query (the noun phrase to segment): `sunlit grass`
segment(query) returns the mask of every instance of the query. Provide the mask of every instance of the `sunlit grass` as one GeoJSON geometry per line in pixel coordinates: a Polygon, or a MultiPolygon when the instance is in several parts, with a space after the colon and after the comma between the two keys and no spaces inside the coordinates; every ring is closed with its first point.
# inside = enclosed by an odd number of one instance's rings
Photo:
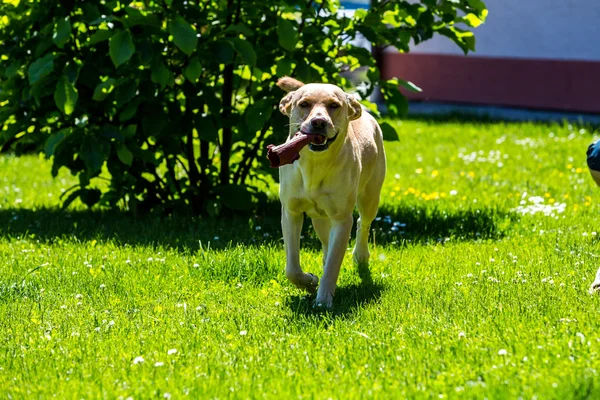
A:
{"type": "MultiPolygon", "coordinates": [[[[37,156],[0,156],[0,341],[0,391],[11,398],[263,398],[457,398],[592,398],[600,396],[600,299],[586,294],[598,265],[598,190],[585,169],[585,150],[598,133],[577,126],[559,125],[406,121],[398,124],[401,142],[387,144],[388,171],[379,218],[374,223],[370,273],[353,268],[349,255],[345,260],[332,313],[313,313],[309,300],[286,281],[277,205],[273,213],[223,220],[206,220],[181,216],[136,219],[124,214],[85,211],[78,203],[66,214],[58,210],[58,196],[76,180],[65,171],[52,181],[49,162],[37,156]]],[[[321,256],[313,234],[307,223],[302,259],[305,269],[321,275],[321,256]]]]}

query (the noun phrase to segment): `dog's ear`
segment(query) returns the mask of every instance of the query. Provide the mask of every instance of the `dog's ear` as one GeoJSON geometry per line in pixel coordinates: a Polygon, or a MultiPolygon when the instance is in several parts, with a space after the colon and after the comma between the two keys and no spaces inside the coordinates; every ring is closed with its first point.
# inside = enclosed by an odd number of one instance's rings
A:
{"type": "Polygon", "coordinates": [[[293,99],[295,92],[296,91],[293,91],[289,93],[280,101],[279,105],[279,109],[281,113],[289,117],[291,113],[292,105],[294,99],[293,99]]]}
{"type": "Polygon", "coordinates": [[[348,110],[348,116],[350,121],[356,120],[357,119],[361,117],[362,113],[362,106],[354,96],[350,94],[346,94],[347,98],[348,110]]]}
{"type": "Polygon", "coordinates": [[[279,79],[278,80],[276,84],[278,87],[287,92],[291,92],[297,90],[305,84],[293,78],[289,77],[286,76],[279,79]]]}

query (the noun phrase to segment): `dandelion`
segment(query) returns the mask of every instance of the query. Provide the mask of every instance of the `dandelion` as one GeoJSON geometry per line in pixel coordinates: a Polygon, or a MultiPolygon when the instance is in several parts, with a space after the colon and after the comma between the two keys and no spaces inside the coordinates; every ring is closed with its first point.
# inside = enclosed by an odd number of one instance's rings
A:
{"type": "Polygon", "coordinates": [[[141,356],[139,356],[135,358],[134,357],[133,364],[139,364],[144,362],[144,358],[141,356]]]}
{"type": "Polygon", "coordinates": [[[106,285],[105,284],[101,284],[99,287],[101,290],[106,288],[106,285]]]}
{"type": "Polygon", "coordinates": [[[177,349],[171,349],[169,350],[168,350],[167,354],[170,355],[176,354],[177,353],[177,349]]]}
{"type": "Polygon", "coordinates": [[[498,351],[498,355],[504,356],[508,355],[508,351],[505,349],[501,349],[498,351]]]}
{"type": "Polygon", "coordinates": [[[458,338],[460,339],[462,338],[466,338],[466,333],[461,331],[460,333],[459,331],[458,338]]]}
{"type": "Polygon", "coordinates": [[[423,171],[423,169],[421,168],[419,168],[415,170],[416,175],[417,174],[421,174],[423,171]]]}

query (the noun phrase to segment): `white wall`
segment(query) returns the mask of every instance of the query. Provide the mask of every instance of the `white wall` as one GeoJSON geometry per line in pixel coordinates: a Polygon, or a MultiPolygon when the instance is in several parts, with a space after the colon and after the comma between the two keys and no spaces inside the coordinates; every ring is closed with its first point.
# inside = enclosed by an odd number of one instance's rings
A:
{"type": "MultiPolygon", "coordinates": [[[[476,51],[473,55],[478,56],[558,59],[600,61],[600,0],[484,0],[489,10],[486,23],[475,29],[476,51]]],[[[444,36],[420,44],[410,51],[422,53],[463,54],[457,46],[444,36]]]]}

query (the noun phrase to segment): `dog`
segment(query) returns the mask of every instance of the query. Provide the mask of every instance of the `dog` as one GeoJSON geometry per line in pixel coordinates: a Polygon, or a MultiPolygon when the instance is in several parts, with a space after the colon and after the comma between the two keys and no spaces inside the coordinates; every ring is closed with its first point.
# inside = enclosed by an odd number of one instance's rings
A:
{"type": "Polygon", "coordinates": [[[279,110],[290,119],[289,140],[299,131],[308,134],[325,136],[326,140],[312,142],[300,151],[300,158],[292,164],[280,166],[280,199],[282,206],[282,227],[286,258],[286,277],[297,287],[316,294],[314,307],[331,309],[341,266],[350,237],[353,221],[353,212],[356,205],[359,213],[353,258],[356,264],[368,264],[369,258],[368,240],[371,224],[377,214],[381,190],[386,173],[386,160],[381,129],[378,123],[354,97],[335,85],[315,83],[305,84],[288,76],[278,79],[277,86],[289,93],[280,101],[279,110]],[[314,229],[322,245],[324,268],[321,280],[313,274],[304,273],[300,265],[300,238],[304,214],[311,218],[314,229]]]}

